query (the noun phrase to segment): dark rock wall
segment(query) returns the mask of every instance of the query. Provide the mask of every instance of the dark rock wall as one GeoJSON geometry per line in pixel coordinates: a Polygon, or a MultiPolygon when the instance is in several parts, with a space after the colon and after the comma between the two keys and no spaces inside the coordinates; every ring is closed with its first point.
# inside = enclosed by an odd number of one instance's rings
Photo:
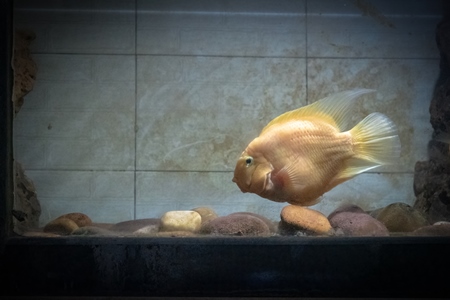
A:
{"type": "Polygon", "coordinates": [[[437,26],[436,33],[436,41],[440,54],[440,76],[437,81],[433,97],[430,104],[430,122],[434,130],[433,134],[433,138],[428,145],[429,161],[418,161],[415,166],[414,185],[414,190],[416,197],[416,201],[414,207],[421,210],[426,213],[430,222],[445,221],[450,221],[450,112],[450,16],[446,16],[442,22],[437,26]]]}

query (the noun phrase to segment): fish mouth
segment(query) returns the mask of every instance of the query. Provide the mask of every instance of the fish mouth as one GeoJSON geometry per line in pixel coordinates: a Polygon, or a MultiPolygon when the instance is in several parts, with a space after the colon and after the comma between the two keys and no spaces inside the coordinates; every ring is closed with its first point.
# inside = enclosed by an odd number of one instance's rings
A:
{"type": "Polygon", "coordinates": [[[251,183],[248,187],[248,190],[259,195],[263,194],[266,190],[272,186],[271,173],[272,169],[268,170],[267,169],[266,167],[261,165],[257,168],[253,174],[251,183]]]}

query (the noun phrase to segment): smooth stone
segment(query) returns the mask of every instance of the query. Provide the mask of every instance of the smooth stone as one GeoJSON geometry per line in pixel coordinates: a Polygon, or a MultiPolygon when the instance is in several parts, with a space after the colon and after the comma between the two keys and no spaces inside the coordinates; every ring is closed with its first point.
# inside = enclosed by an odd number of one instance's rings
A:
{"type": "Polygon", "coordinates": [[[160,219],[154,218],[148,218],[144,219],[141,219],[125,221],[117,223],[110,227],[109,230],[117,232],[127,232],[132,233],[138,230],[147,226],[155,226],[159,228],[160,224],[160,219]]]}
{"type": "Polygon", "coordinates": [[[212,209],[208,207],[198,207],[191,210],[199,213],[202,219],[202,224],[203,224],[212,220],[218,217],[217,213],[212,209]]]}
{"type": "Polygon", "coordinates": [[[79,227],[73,220],[65,218],[58,218],[46,224],[43,230],[44,232],[48,232],[63,235],[69,235],[75,230],[79,228],[79,227]]]}
{"type": "Polygon", "coordinates": [[[265,236],[270,235],[270,230],[266,223],[259,218],[246,214],[234,214],[220,217],[219,217],[207,223],[202,226],[201,233],[206,234],[218,235],[235,236],[265,236]]]}
{"type": "Polygon", "coordinates": [[[424,215],[419,211],[407,204],[398,202],[388,205],[378,212],[376,219],[383,223],[387,228],[391,232],[411,232],[421,227],[429,225],[429,223],[424,215]]]}
{"type": "Polygon", "coordinates": [[[321,212],[304,207],[300,206],[292,205],[288,205],[283,208],[280,215],[281,216],[281,220],[279,228],[281,234],[292,234],[298,231],[303,231],[309,234],[320,235],[329,235],[333,233],[332,227],[326,216],[321,213],[321,212]]]}
{"type": "Polygon", "coordinates": [[[161,218],[161,222],[160,231],[185,231],[196,232],[200,229],[202,220],[201,216],[198,212],[192,211],[169,211],[164,214],[161,218]]]}
{"type": "Polygon", "coordinates": [[[72,235],[85,236],[95,235],[98,236],[111,236],[115,235],[114,233],[110,231],[103,228],[92,226],[83,226],[85,227],[80,227],[76,229],[71,233],[72,235]]]}
{"type": "Polygon", "coordinates": [[[347,211],[343,211],[333,215],[329,220],[332,227],[338,232],[342,232],[346,236],[389,236],[389,232],[385,225],[368,214],[364,213],[347,211]]]}
{"type": "Polygon", "coordinates": [[[430,225],[422,227],[418,229],[417,229],[408,235],[415,236],[450,236],[450,223],[438,222],[438,224],[430,225]]]}
{"type": "Polygon", "coordinates": [[[277,232],[277,227],[274,223],[274,222],[267,218],[261,215],[255,213],[247,212],[237,212],[229,215],[229,216],[234,215],[247,215],[252,216],[258,218],[264,222],[268,227],[271,232],[277,232]]]}
{"type": "Polygon", "coordinates": [[[332,218],[335,215],[342,212],[346,212],[361,213],[366,213],[362,208],[354,204],[344,204],[336,208],[333,212],[332,211],[328,217],[328,219],[332,218]]]}
{"type": "Polygon", "coordinates": [[[69,213],[61,216],[56,219],[58,219],[62,218],[69,219],[73,221],[80,227],[88,226],[92,225],[92,220],[86,215],[82,213],[76,212],[74,213],[69,213]]]}
{"type": "Polygon", "coordinates": [[[432,224],[433,225],[441,225],[450,224],[450,222],[448,221],[439,221],[432,224]]]}
{"type": "Polygon", "coordinates": [[[90,226],[92,226],[104,229],[110,230],[110,228],[116,224],[113,223],[92,223],[92,225],[90,226]]]}

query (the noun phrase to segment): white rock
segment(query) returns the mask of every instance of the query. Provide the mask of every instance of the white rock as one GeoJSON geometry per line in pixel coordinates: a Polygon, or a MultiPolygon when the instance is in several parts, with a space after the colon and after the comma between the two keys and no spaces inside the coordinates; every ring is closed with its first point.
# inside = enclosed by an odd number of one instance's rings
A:
{"type": "Polygon", "coordinates": [[[160,231],[186,231],[195,232],[199,230],[201,226],[201,218],[200,214],[194,211],[169,211],[164,214],[161,219],[160,231]]]}

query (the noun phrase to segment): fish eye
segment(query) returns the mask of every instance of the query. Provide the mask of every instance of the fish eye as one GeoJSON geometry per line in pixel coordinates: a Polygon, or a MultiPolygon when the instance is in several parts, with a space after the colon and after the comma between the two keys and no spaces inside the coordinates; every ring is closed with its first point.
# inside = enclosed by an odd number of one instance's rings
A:
{"type": "Polygon", "coordinates": [[[253,161],[253,158],[251,157],[247,157],[245,161],[248,168],[250,165],[252,165],[253,161]]]}

